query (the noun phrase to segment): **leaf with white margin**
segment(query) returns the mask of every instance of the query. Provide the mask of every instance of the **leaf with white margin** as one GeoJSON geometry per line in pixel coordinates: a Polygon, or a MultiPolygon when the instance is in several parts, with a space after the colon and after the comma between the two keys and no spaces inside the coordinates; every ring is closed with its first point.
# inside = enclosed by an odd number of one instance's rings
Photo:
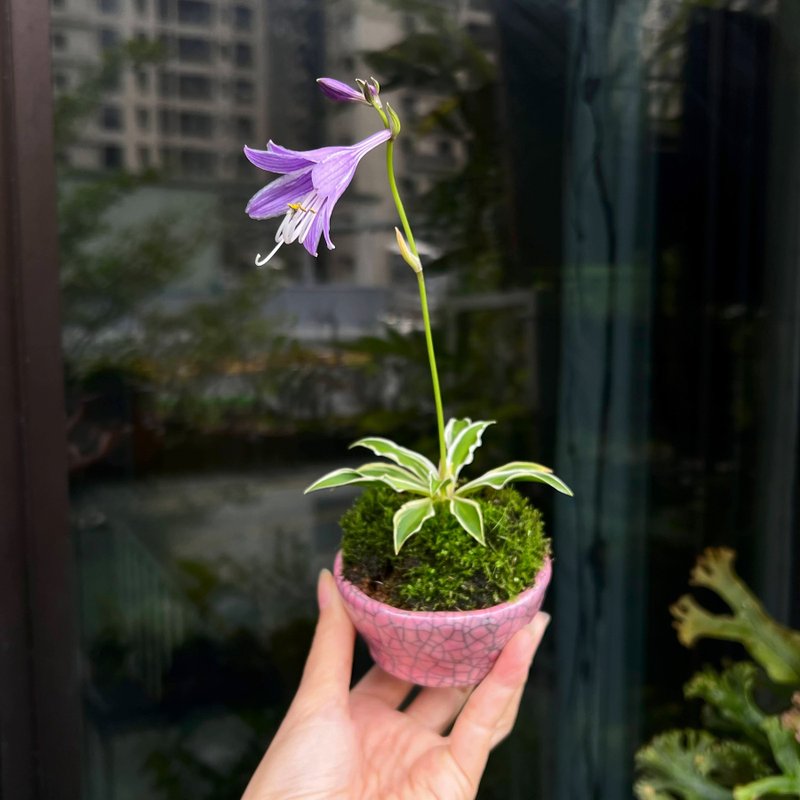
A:
{"type": "Polygon", "coordinates": [[[359,447],[365,447],[377,455],[390,459],[399,465],[408,469],[427,482],[429,474],[438,474],[438,470],[429,459],[422,455],[382,437],[368,437],[359,440],[350,445],[350,448],[359,447]]]}
{"type": "Polygon", "coordinates": [[[448,473],[457,478],[462,468],[473,462],[475,450],[481,445],[481,439],[483,432],[495,421],[476,421],[462,428],[457,434],[448,448],[446,457],[448,473]]]}
{"type": "Polygon", "coordinates": [[[347,468],[341,468],[328,473],[313,483],[304,490],[304,494],[323,489],[332,488],[358,483],[364,483],[373,479],[371,478],[366,478],[359,472],[355,470],[347,468]]]}
{"type": "Polygon", "coordinates": [[[462,496],[486,487],[499,490],[511,482],[522,481],[532,481],[545,483],[565,495],[573,496],[572,490],[548,468],[531,462],[513,462],[494,469],[458,488],[455,493],[462,496]]]}
{"type": "Polygon", "coordinates": [[[431,474],[429,482],[429,489],[428,494],[432,497],[444,494],[443,490],[452,482],[452,479],[448,477],[442,478],[431,474]]]}
{"type": "Polygon", "coordinates": [[[476,501],[460,497],[452,497],[450,504],[450,511],[456,518],[464,530],[481,544],[485,546],[485,540],[483,519],[481,507],[476,501]]]}
{"type": "Polygon", "coordinates": [[[429,495],[429,487],[411,471],[397,465],[384,462],[375,462],[362,465],[357,468],[358,472],[366,478],[383,482],[398,492],[408,492],[425,495],[429,495]]]}
{"type": "Polygon", "coordinates": [[[446,448],[449,449],[456,436],[465,428],[473,422],[470,418],[465,418],[461,419],[451,418],[447,423],[445,427],[444,434],[446,448]]]}
{"type": "Polygon", "coordinates": [[[399,553],[402,546],[407,539],[420,530],[424,522],[435,515],[435,509],[432,499],[426,498],[410,501],[401,506],[395,513],[393,518],[394,540],[395,553],[399,553]]]}

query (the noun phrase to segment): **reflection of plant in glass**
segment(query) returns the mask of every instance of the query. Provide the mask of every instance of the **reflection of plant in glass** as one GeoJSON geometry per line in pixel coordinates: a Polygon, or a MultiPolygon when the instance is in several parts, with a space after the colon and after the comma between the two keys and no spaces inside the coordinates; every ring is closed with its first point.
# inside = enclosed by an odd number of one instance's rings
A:
{"type": "Polygon", "coordinates": [[[569,488],[546,467],[531,462],[517,461],[498,467],[467,483],[459,484],[460,470],[472,461],[484,431],[493,422],[452,419],[445,425],[422,263],[408,218],[399,193],[394,172],[394,143],[401,129],[400,119],[390,105],[381,103],[379,84],[373,79],[358,82],[362,96],[334,79],[324,78],[321,83],[325,95],[344,102],[365,102],[373,107],[383,122],[384,130],[351,147],[326,147],[303,152],[289,150],[270,142],[264,152],[245,147],[246,156],[260,169],[283,174],[258,192],[247,205],[247,214],[256,219],[284,216],[276,236],[277,245],[265,259],[256,258],[259,267],[266,263],[285,242],[298,241],[314,256],[323,233],[329,248],[333,247],[329,234],[331,212],[334,205],[352,179],[361,157],[384,142],[389,186],[403,230],[395,229],[399,251],[417,278],[436,413],[439,447],[438,466],[422,455],[382,437],[370,437],[359,440],[354,446],[362,446],[395,463],[375,462],[357,468],[336,470],[312,484],[306,492],[358,483],[381,482],[400,492],[422,497],[406,501],[393,516],[395,552],[436,513],[436,503],[445,503],[464,530],[482,545],[486,543],[481,505],[466,495],[488,488],[497,490],[516,480],[545,482],[562,493],[571,494],[569,488]]]}
{"type": "Polygon", "coordinates": [[[686,698],[704,701],[703,718],[707,730],[674,730],[658,736],[636,754],[639,777],[635,793],[640,800],[745,800],[773,796],[800,797],[800,697],[796,692],[791,709],[782,714],[770,714],[756,701],[769,690],[785,708],[785,686],[800,686],[800,633],[783,627],[770,617],[733,569],[734,552],[724,549],[709,549],[699,558],[690,583],[715,591],[731,608],[733,615],[716,615],[705,610],[687,595],[671,607],[680,641],[689,647],[701,636],[736,641],[745,646],[755,661],[732,664],[720,672],[708,667],[693,677],[684,688],[686,698]]]}

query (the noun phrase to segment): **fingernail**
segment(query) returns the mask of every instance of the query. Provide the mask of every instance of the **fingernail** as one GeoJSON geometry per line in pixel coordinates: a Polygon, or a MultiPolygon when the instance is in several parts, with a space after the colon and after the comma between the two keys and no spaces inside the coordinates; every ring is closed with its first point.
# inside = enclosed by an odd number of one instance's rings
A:
{"type": "Polygon", "coordinates": [[[538,615],[542,622],[542,626],[544,630],[548,627],[551,621],[551,615],[546,612],[539,612],[538,615]]]}
{"type": "Polygon", "coordinates": [[[527,627],[535,646],[541,641],[551,620],[551,616],[545,612],[539,612],[529,625],[527,627]]]}
{"type": "Polygon", "coordinates": [[[318,599],[318,605],[321,612],[328,607],[331,601],[331,594],[334,588],[331,572],[327,568],[323,568],[319,574],[317,591],[318,599]]]}

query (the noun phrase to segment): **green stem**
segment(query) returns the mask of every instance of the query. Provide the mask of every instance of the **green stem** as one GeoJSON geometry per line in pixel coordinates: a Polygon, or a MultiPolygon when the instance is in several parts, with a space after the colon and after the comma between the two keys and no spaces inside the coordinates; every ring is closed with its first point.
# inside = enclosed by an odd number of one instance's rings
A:
{"type": "MultiPolygon", "coordinates": [[[[444,434],[444,418],[440,387],[435,357],[424,277],[421,269],[417,275],[422,314],[436,410],[440,455],[439,469],[441,478],[445,476],[446,450],[444,434]]],[[[413,255],[419,258],[418,252],[414,238],[397,186],[393,168],[394,139],[387,143],[386,160],[388,177],[391,191],[409,247],[413,255]]]]}

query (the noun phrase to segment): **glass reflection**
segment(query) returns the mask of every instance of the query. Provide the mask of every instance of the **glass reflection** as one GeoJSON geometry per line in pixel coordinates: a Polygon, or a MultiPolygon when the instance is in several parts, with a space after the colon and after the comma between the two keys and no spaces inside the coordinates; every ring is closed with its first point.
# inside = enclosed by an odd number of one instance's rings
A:
{"type": "Polygon", "coordinates": [[[722,543],[739,549],[741,571],[779,618],[800,613],[793,580],[799,562],[793,512],[796,496],[797,320],[794,218],[796,8],[787,2],[730,2],[471,0],[236,0],[57,0],[52,6],[64,331],[73,522],[79,579],[86,718],[86,798],[237,798],[294,691],[313,622],[313,580],[335,551],[344,496],[303,498],[301,488],[341,460],[348,442],[375,429],[422,450],[436,450],[415,284],[393,243],[394,218],[379,157],[365,159],[335,214],[333,250],[313,259],[299,247],[283,247],[265,271],[253,267],[256,252],[269,252],[278,222],[253,223],[242,209],[264,178],[241,154],[243,143],[262,148],[267,138],[297,149],[355,142],[375,131],[370,111],[339,113],[316,90],[314,78],[377,75],[410,132],[398,142],[399,185],[421,236],[448,416],[491,414],[499,423],[481,455],[491,464],[536,452],[574,487],[579,500],[569,508],[538,495],[554,532],[557,574],[550,602],[556,622],[535,670],[516,733],[492,758],[481,798],[630,797],[633,751],[653,731],[694,717],[680,702],[680,686],[698,660],[673,641],[666,608],[683,590],[689,566],[703,546],[722,543]]]}

